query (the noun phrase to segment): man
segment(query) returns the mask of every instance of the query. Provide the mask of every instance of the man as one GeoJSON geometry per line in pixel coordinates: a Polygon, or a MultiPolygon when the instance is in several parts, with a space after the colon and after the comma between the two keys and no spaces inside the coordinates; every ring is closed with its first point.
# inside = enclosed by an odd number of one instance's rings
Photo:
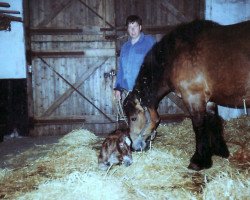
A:
{"type": "Polygon", "coordinates": [[[155,38],[150,35],[146,35],[141,31],[142,27],[142,21],[140,17],[136,15],[129,15],[126,20],[126,25],[129,36],[130,36],[127,42],[124,43],[121,49],[119,64],[115,85],[114,90],[115,99],[120,100],[121,98],[121,93],[126,90],[127,92],[132,91],[141,66],[143,62],[144,58],[148,52],[156,42],[155,38]]]}

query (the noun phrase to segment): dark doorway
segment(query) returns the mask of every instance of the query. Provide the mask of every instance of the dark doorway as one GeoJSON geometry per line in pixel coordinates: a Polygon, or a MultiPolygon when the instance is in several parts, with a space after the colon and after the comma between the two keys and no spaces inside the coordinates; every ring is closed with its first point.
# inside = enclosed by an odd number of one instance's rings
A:
{"type": "Polygon", "coordinates": [[[0,92],[1,90],[0,99],[0,141],[3,141],[4,135],[10,135],[14,133],[14,137],[20,136],[24,136],[28,134],[28,118],[27,95],[27,83],[26,85],[27,80],[25,79],[4,79],[0,80],[0,92]]]}

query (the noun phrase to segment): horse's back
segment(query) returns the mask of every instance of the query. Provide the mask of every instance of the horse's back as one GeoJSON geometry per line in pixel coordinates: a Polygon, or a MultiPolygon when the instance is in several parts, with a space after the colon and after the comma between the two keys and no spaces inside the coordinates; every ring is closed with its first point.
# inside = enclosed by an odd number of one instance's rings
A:
{"type": "Polygon", "coordinates": [[[209,45],[204,54],[207,55],[206,59],[203,64],[207,69],[207,76],[209,76],[210,85],[211,89],[211,100],[217,102],[222,105],[240,106],[243,105],[243,99],[247,100],[248,104],[250,104],[250,35],[250,21],[237,24],[225,26],[220,26],[210,30],[207,34],[208,39],[209,40],[202,45],[209,45]]]}
{"type": "Polygon", "coordinates": [[[195,91],[203,90],[206,100],[213,101],[221,105],[241,106],[244,98],[249,105],[250,103],[250,21],[237,24],[225,26],[215,26],[206,30],[197,37],[193,46],[188,48],[183,48],[174,63],[174,76],[173,80],[175,83],[176,88],[180,88],[181,91],[187,90],[187,84],[182,83],[189,83],[188,87],[193,89],[195,91]]]}

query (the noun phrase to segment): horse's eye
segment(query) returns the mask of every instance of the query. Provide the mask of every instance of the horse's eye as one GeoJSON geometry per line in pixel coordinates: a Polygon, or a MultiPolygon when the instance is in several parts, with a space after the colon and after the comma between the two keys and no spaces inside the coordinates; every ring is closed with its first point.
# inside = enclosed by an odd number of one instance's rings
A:
{"type": "Polygon", "coordinates": [[[131,120],[132,121],[136,121],[136,117],[132,117],[131,120]]]}

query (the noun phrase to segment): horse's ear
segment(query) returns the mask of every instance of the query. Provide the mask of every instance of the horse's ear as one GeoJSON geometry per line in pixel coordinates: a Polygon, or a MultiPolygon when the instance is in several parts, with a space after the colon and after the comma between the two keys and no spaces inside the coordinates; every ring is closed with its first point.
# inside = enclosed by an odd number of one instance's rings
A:
{"type": "Polygon", "coordinates": [[[135,108],[142,112],[144,111],[144,110],[140,103],[138,99],[136,97],[135,102],[135,108]]]}

